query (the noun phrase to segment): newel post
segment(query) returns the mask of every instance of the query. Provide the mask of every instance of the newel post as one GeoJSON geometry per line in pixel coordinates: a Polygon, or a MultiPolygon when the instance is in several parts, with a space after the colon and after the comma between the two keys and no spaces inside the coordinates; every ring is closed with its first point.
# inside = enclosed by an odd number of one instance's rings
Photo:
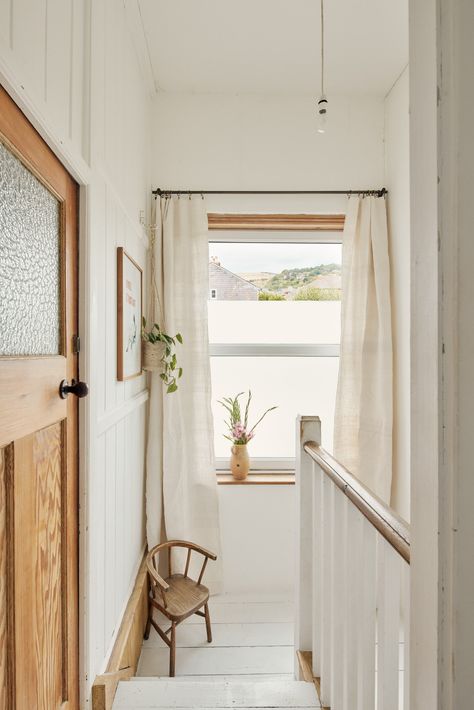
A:
{"type": "MultiPolygon", "coordinates": [[[[313,594],[312,583],[313,548],[313,463],[309,455],[304,452],[303,447],[306,442],[311,441],[321,444],[321,423],[318,416],[304,416],[298,415],[296,423],[296,470],[295,474],[296,494],[296,582],[295,599],[296,603],[295,618],[295,651],[312,651],[312,598],[313,594]]],[[[295,664],[295,676],[299,677],[298,660],[295,664]]]]}

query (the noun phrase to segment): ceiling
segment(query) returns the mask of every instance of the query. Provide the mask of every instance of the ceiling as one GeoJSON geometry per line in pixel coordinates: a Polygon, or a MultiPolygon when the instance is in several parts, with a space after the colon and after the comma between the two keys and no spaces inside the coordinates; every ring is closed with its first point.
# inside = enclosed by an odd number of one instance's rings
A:
{"type": "MultiPolygon", "coordinates": [[[[320,0],[138,0],[142,23],[157,91],[186,92],[284,94],[318,94],[320,83],[320,0]]],[[[385,95],[408,62],[408,0],[325,0],[326,74],[326,94],[358,94],[385,95]]]]}

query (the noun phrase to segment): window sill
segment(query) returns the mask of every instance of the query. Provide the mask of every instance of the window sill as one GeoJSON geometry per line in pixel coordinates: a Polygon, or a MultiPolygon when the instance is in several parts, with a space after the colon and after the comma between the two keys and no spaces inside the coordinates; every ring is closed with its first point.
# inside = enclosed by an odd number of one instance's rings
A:
{"type": "Polygon", "coordinates": [[[242,481],[238,481],[233,478],[232,474],[225,472],[216,472],[218,486],[219,485],[295,485],[295,475],[293,472],[278,473],[267,472],[257,473],[250,473],[246,479],[242,481]]]}

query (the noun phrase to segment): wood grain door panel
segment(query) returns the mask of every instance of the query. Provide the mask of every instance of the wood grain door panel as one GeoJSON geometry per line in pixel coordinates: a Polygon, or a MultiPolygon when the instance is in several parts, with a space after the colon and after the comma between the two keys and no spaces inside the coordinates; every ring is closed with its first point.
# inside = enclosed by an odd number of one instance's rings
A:
{"type": "Polygon", "coordinates": [[[55,286],[60,295],[60,326],[59,355],[0,357],[0,710],[77,710],[79,706],[78,634],[78,403],[74,395],[62,400],[58,394],[61,380],[78,379],[78,356],[73,347],[73,335],[78,333],[77,216],[77,185],[5,91],[0,86],[0,140],[51,193],[59,201],[58,242],[60,246],[59,271],[55,286]]]}

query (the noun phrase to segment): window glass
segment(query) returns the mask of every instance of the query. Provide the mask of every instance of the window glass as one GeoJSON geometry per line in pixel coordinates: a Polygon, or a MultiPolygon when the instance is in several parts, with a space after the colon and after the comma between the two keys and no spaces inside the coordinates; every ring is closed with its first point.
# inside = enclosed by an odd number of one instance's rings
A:
{"type": "MultiPolygon", "coordinates": [[[[322,441],[325,448],[332,451],[334,408],[339,358],[335,357],[211,357],[211,364],[216,457],[229,457],[231,443],[222,435],[227,433],[224,421],[227,417],[227,412],[216,400],[251,388],[252,396],[250,421],[251,425],[269,407],[277,405],[278,409],[270,412],[258,426],[254,438],[249,444],[250,457],[278,458],[283,457],[295,458],[295,421],[298,414],[317,414],[322,420],[322,441]]],[[[246,403],[246,395],[240,399],[246,403]]]]}
{"type": "Polygon", "coordinates": [[[321,416],[323,445],[332,451],[333,424],[339,357],[307,350],[308,346],[338,345],[340,340],[342,244],[249,243],[241,242],[227,243],[211,242],[209,246],[209,329],[216,457],[228,459],[230,442],[224,438],[226,411],[216,400],[252,390],[251,421],[269,407],[277,405],[278,409],[272,412],[261,422],[249,447],[250,459],[295,459],[295,419],[298,414],[315,414],[321,416]],[[267,347],[252,353],[251,345],[267,347]],[[284,346],[291,346],[291,352],[285,351],[284,346]]]}

